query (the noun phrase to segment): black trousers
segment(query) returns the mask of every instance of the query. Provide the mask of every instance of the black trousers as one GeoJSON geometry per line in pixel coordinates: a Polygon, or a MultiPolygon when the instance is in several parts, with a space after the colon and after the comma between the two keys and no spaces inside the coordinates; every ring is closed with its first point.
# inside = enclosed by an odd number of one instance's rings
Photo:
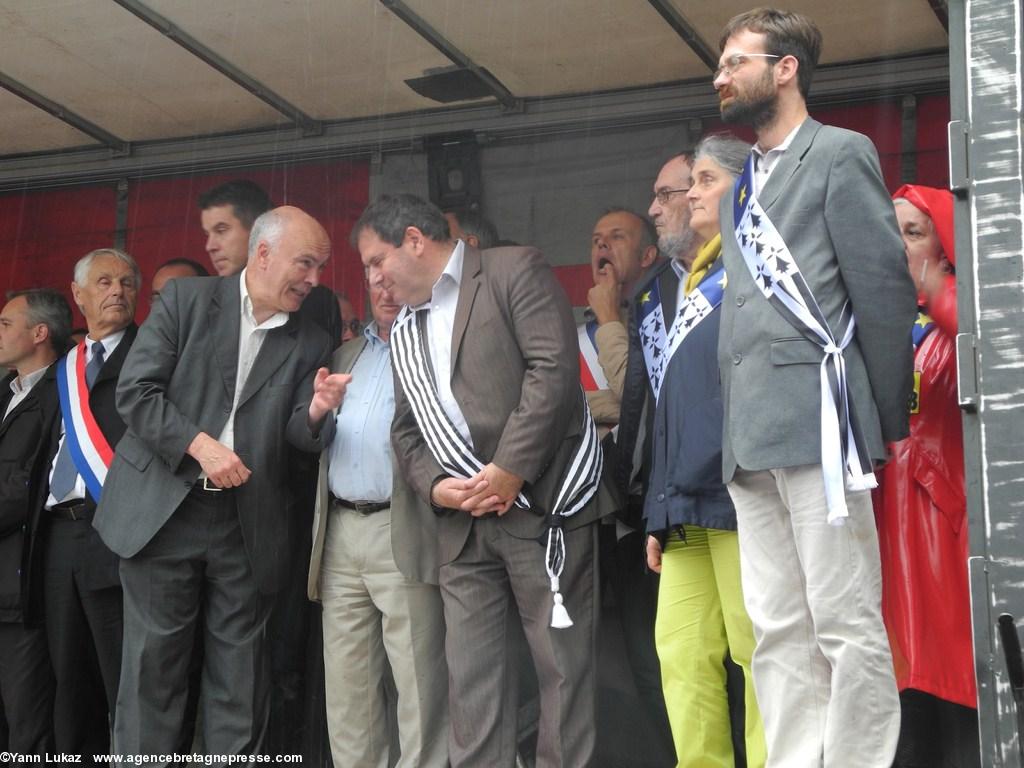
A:
{"type": "Polygon", "coordinates": [[[203,665],[201,677],[200,713],[203,751],[214,754],[252,754],[261,751],[267,730],[268,672],[265,649],[266,624],[272,603],[269,597],[258,592],[243,540],[234,493],[193,491],[139,555],[121,561],[121,577],[125,598],[125,649],[115,725],[115,750],[124,754],[170,754],[179,746],[188,692],[188,670],[198,623],[203,634],[203,665]]]}
{"type": "Polygon", "coordinates": [[[0,623],[0,699],[3,703],[3,716],[7,723],[8,737],[5,749],[18,753],[40,755],[54,751],[53,726],[54,679],[49,657],[46,635],[41,628],[27,627],[20,623],[0,623]]]}
{"type": "Polygon", "coordinates": [[[122,648],[122,596],[120,586],[111,586],[97,573],[96,552],[102,545],[89,520],[69,520],[53,516],[47,534],[44,570],[44,599],[48,647],[56,682],[54,709],[54,734],[56,751],[81,754],[86,761],[92,753],[108,753],[111,716],[118,688],[122,648]]]}

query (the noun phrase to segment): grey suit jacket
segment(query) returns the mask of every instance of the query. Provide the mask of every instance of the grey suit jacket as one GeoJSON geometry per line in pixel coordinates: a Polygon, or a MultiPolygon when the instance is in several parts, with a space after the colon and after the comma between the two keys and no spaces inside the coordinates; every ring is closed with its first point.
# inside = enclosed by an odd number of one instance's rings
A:
{"type": "MultiPolygon", "coordinates": [[[[483,253],[467,245],[453,329],[451,387],[468,423],[477,458],[484,463],[491,462],[525,479],[524,487],[536,509],[528,512],[514,506],[500,519],[503,530],[519,538],[538,538],[545,530],[543,513],[549,512],[573,451],[580,439],[585,398],[579,383],[578,340],[568,299],[538,250],[531,248],[496,248],[483,253]]],[[[429,500],[433,482],[444,475],[425,443],[399,381],[396,377],[396,413],[392,433],[393,445],[403,472],[422,499],[429,500]]],[[[463,548],[474,518],[463,511],[445,510],[438,520],[441,565],[452,561],[463,548]]],[[[615,510],[604,482],[592,501],[567,522],[567,528],[577,528],[615,510]]]]}
{"type": "MultiPolygon", "coordinates": [[[[397,459],[392,455],[393,481],[391,504],[391,538],[392,552],[399,570],[409,579],[432,584],[438,584],[437,537],[437,522],[429,504],[417,496],[401,475],[397,459]]],[[[326,446],[338,436],[326,432],[318,438],[325,446],[320,455],[313,529],[313,543],[308,578],[307,592],[311,600],[320,601],[319,583],[329,507],[328,469],[329,465],[329,452],[326,446]]],[[[363,335],[344,344],[335,351],[329,368],[332,372],[350,373],[368,342],[363,335]]],[[[317,437],[311,434],[307,424],[294,419],[288,424],[288,439],[300,449],[311,450],[317,445],[317,437]]],[[[333,418],[328,417],[324,424],[333,424],[333,418]]]]}
{"type": "MultiPolygon", "coordinates": [[[[916,297],[892,204],[883,184],[875,148],[864,135],[805,120],[757,198],[786,243],[835,334],[842,305],[849,298],[857,321],[856,335],[845,353],[850,396],[872,458],[884,461],[887,443],[908,435],[908,399],[912,385],[911,329],[916,313],[916,297]]],[[[724,479],[729,482],[737,465],[751,471],[821,463],[819,366],[824,353],[804,337],[763,297],[750,275],[733,232],[732,194],[722,198],[723,259],[729,276],[722,307],[719,353],[725,413],[723,456],[724,479]]]]}
{"type": "MultiPolygon", "coordinates": [[[[155,536],[181,503],[200,474],[200,464],[186,454],[187,447],[201,430],[216,439],[225,425],[233,403],[238,359],[240,316],[239,276],[220,278],[183,278],[170,282],[137,337],[122,370],[117,391],[118,409],[129,428],[117,446],[94,523],[106,545],[124,559],[134,556],[155,536]]],[[[286,324],[268,332],[242,391],[235,416],[235,451],[252,472],[249,481],[234,491],[247,552],[260,592],[271,593],[278,589],[289,549],[285,512],[288,503],[286,425],[292,415],[305,419],[315,371],[328,360],[331,345],[326,333],[294,312],[286,324]]]]}

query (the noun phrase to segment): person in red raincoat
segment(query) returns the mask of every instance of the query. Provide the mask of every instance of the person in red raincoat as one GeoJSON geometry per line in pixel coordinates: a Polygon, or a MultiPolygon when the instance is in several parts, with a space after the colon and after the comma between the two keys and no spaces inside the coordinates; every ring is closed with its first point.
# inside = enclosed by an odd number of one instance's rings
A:
{"type": "Polygon", "coordinates": [[[979,758],[975,679],[967,566],[968,547],[961,418],[957,400],[955,346],[957,323],[952,195],[948,191],[907,184],[894,193],[896,211],[907,252],[908,264],[919,293],[919,317],[914,329],[915,385],[910,407],[910,437],[891,445],[892,458],[884,468],[875,498],[883,577],[883,614],[889,635],[902,707],[901,735],[894,767],[977,766],[979,758]]]}

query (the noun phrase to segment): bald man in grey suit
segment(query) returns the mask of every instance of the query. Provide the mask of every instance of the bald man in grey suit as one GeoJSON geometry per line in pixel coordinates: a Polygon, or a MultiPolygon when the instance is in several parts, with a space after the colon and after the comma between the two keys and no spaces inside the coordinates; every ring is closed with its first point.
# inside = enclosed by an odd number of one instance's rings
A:
{"type": "Polygon", "coordinates": [[[332,345],[326,333],[296,312],[331,254],[328,235],[314,219],[298,209],[286,207],[264,213],[252,228],[248,266],[238,275],[216,278],[183,278],[168,283],[125,362],[118,388],[118,408],[129,428],[117,446],[94,524],[105,544],[119,556],[125,607],[123,661],[114,730],[115,750],[123,754],[173,754],[179,745],[188,679],[186,672],[197,626],[205,633],[201,704],[206,752],[213,754],[254,754],[262,748],[267,722],[268,671],[263,637],[275,594],[283,583],[288,543],[285,427],[290,417],[304,420],[315,373],[327,359],[332,345]]]}
{"type": "MultiPolygon", "coordinates": [[[[416,359],[429,368],[439,404],[483,467],[474,478],[458,478],[440,467],[412,411],[408,387],[396,377],[396,412],[392,439],[403,471],[422,498],[430,500],[438,515],[440,583],[448,632],[446,648],[450,677],[451,732],[449,750],[452,766],[513,766],[516,748],[514,680],[506,633],[510,601],[516,602],[538,674],[541,700],[537,753],[537,766],[586,766],[594,757],[594,654],[597,613],[595,521],[612,507],[599,489],[580,510],[563,522],[568,556],[559,584],[574,626],[553,630],[551,585],[545,569],[546,512],[551,512],[571,459],[583,441],[586,404],[579,382],[577,335],[568,302],[551,271],[535,248],[508,248],[481,252],[449,237],[448,224],[437,208],[410,195],[384,196],[365,211],[353,232],[371,284],[388,289],[425,327],[428,359],[416,359]],[[514,503],[522,490],[532,499],[530,511],[514,503]]],[[[402,348],[391,334],[397,357],[402,348]]]]}

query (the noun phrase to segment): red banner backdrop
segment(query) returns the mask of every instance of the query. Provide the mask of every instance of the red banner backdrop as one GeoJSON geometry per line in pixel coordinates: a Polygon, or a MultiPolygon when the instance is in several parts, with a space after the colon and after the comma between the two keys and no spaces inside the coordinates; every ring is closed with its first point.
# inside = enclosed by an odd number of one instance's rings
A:
{"type": "MultiPolygon", "coordinates": [[[[72,267],[80,257],[92,249],[110,246],[114,241],[116,201],[114,185],[103,185],[0,195],[0,288],[2,292],[33,287],[51,287],[63,291],[71,304],[72,267]]],[[[76,309],[76,324],[81,324],[82,320],[76,309]]]]}
{"type": "Polygon", "coordinates": [[[364,162],[326,162],[282,165],[240,172],[139,180],[130,186],[126,248],[140,264],[145,279],[140,304],[148,307],[149,283],[158,267],[171,258],[190,258],[211,268],[204,248],[205,237],[200,226],[197,198],[201,193],[229,180],[243,178],[265,187],[276,205],[294,205],[308,212],[324,225],[332,241],[333,255],[322,276],[323,283],[333,289],[346,293],[357,308],[365,306],[365,291],[362,268],[358,253],[348,245],[349,232],[368,201],[368,164],[364,162]]]}
{"type": "MultiPolygon", "coordinates": [[[[160,265],[171,258],[186,257],[210,266],[204,249],[205,239],[199,224],[198,194],[233,178],[247,178],[266,188],[275,204],[290,204],[305,209],[325,226],[333,244],[333,255],[321,279],[330,288],[347,293],[357,309],[365,306],[366,298],[362,267],[357,252],[348,245],[349,232],[368,201],[369,170],[367,162],[333,162],[285,164],[237,173],[203,174],[129,181],[126,250],[137,260],[144,278],[136,318],[141,322],[148,313],[150,280],[160,265]]],[[[75,261],[92,249],[114,245],[116,224],[116,192],[113,184],[0,195],[0,292],[31,287],[58,287],[71,301],[70,286],[75,261]]],[[[75,307],[75,325],[85,324],[75,307]]]]}

